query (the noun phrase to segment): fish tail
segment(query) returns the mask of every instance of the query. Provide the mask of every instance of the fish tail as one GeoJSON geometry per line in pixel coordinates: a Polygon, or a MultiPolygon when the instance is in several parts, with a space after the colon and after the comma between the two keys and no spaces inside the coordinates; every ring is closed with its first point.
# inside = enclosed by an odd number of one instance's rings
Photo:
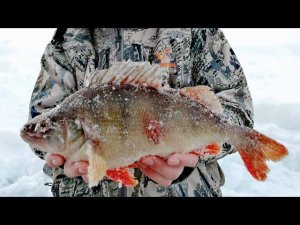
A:
{"type": "Polygon", "coordinates": [[[288,153],[287,148],[281,144],[265,135],[254,130],[249,131],[245,133],[246,138],[250,139],[248,144],[246,148],[244,146],[240,147],[236,146],[239,153],[244,163],[248,170],[254,178],[260,181],[264,181],[267,177],[267,173],[270,171],[266,163],[267,160],[276,161],[280,160],[285,157],[288,153]]]}

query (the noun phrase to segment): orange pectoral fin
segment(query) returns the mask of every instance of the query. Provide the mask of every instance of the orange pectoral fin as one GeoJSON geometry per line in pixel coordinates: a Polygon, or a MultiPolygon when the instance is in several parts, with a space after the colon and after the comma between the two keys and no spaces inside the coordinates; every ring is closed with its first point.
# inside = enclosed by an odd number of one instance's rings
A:
{"type": "Polygon", "coordinates": [[[112,180],[120,183],[124,186],[134,187],[135,186],[138,184],[138,181],[135,179],[134,178],[128,169],[129,168],[120,168],[118,169],[108,170],[106,171],[106,175],[112,180]]]}

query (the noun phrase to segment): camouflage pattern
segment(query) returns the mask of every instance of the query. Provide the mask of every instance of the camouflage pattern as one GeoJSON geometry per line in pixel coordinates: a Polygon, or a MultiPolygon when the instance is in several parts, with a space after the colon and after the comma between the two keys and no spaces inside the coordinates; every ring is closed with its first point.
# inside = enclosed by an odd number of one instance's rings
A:
{"type": "MultiPolygon", "coordinates": [[[[109,68],[113,62],[125,60],[140,61],[148,61],[168,68],[168,74],[164,75],[163,83],[167,83],[174,88],[199,85],[208,85],[214,90],[224,109],[226,116],[230,122],[246,126],[253,127],[253,107],[251,98],[244,73],[237,58],[221,30],[213,28],[151,28],[147,29],[129,28],[125,29],[117,28],[100,28],[92,29],[78,28],[74,29],[68,28],[60,40],[54,38],[47,46],[41,61],[41,70],[32,94],[30,106],[30,118],[40,114],[53,107],[69,95],[83,87],[83,83],[97,68],[104,69],[109,68]]],[[[101,196],[105,197],[112,196],[176,196],[180,197],[195,196],[222,196],[220,188],[225,182],[224,175],[216,160],[236,151],[232,146],[224,143],[222,153],[216,157],[209,156],[205,157],[200,157],[197,166],[167,188],[160,186],[146,176],[137,168],[134,172],[140,183],[134,188],[118,187],[118,183],[108,180],[102,180],[98,186],[89,189],[81,177],[71,179],[65,176],[61,168],[51,169],[45,163],[44,172],[53,178],[52,191],[54,196],[101,196]]],[[[42,159],[45,155],[36,149],[32,149],[42,159]]]]}

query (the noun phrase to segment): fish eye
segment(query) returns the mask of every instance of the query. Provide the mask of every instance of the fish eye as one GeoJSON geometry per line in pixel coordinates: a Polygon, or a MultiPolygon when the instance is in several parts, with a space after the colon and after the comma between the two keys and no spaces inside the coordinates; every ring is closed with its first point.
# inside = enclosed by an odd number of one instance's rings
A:
{"type": "Polygon", "coordinates": [[[40,127],[44,128],[46,125],[46,123],[44,121],[40,123],[40,127]]]}

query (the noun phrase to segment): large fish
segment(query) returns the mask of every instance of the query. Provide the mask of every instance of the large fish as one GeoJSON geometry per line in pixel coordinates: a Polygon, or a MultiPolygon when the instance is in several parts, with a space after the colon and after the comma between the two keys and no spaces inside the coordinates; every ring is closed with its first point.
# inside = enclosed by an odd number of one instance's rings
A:
{"type": "Polygon", "coordinates": [[[21,136],[25,142],[38,149],[45,152],[59,154],[72,161],[85,160],[89,161],[88,173],[89,187],[95,186],[104,176],[128,186],[135,186],[137,182],[127,169],[137,166],[136,161],[147,155],[155,155],[166,157],[173,153],[186,153],[190,152],[197,155],[216,155],[220,154],[223,142],[235,146],[250,173],[258,180],[265,180],[268,169],[266,160],[278,161],[288,154],[287,150],[283,145],[259,132],[253,129],[228,122],[222,113],[222,106],[215,95],[208,86],[202,86],[188,87],[177,90],[171,88],[167,85],[162,85],[163,68],[147,63],[122,62],[113,64],[110,69],[98,71],[86,81],[86,86],[67,98],[53,109],[30,120],[21,130],[21,136]]]}

